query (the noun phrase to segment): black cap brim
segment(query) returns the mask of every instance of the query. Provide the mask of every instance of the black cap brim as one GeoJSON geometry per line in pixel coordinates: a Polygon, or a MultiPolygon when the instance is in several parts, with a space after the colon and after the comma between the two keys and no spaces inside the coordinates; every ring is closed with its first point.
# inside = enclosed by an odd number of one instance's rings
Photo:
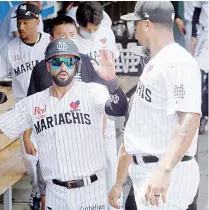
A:
{"type": "Polygon", "coordinates": [[[24,19],[40,19],[38,17],[30,16],[18,15],[17,17],[17,15],[11,18],[24,19]]]}
{"type": "Polygon", "coordinates": [[[80,55],[72,52],[73,53],[68,54],[70,53],[62,52],[59,52],[55,53],[45,58],[44,60],[47,61],[56,56],[63,55],[71,55],[77,57],[80,61],[80,55]]]}

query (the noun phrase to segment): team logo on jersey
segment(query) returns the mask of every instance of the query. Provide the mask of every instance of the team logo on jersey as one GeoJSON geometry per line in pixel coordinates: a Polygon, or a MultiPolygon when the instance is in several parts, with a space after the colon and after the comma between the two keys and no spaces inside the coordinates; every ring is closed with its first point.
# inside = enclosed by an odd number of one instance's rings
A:
{"type": "Polygon", "coordinates": [[[17,76],[26,72],[31,71],[32,71],[35,66],[39,61],[37,59],[36,61],[32,61],[28,62],[25,63],[20,65],[13,69],[15,76],[17,76]]]}
{"type": "Polygon", "coordinates": [[[41,119],[45,117],[46,111],[46,105],[42,106],[44,107],[35,107],[34,110],[34,115],[37,116],[37,119],[41,119]]]}
{"type": "Polygon", "coordinates": [[[18,61],[22,61],[26,59],[25,53],[22,53],[22,55],[14,55],[14,60],[13,58],[14,62],[18,61]]]}
{"type": "Polygon", "coordinates": [[[139,96],[140,98],[144,99],[148,102],[152,102],[151,95],[152,94],[150,89],[145,86],[142,82],[141,80],[140,80],[136,90],[136,92],[139,96]]]}
{"type": "Polygon", "coordinates": [[[66,52],[68,48],[68,44],[67,46],[66,42],[61,42],[61,41],[57,43],[57,48],[58,50],[64,52],[62,51],[66,52]]]}
{"type": "MultiPolygon", "coordinates": [[[[174,93],[175,99],[183,99],[185,95],[186,92],[183,84],[178,85],[180,86],[175,85],[174,89],[174,93]]],[[[178,101],[175,102],[178,103],[178,101]]]]}
{"type": "Polygon", "coordinates": [[[99,40],[102,42],[100,43],[105,44],[107,40],[106,38],[105,38],[99,40]]]}
{"type": "Polygon", "coordinates": [[[75,102],[71,102],[70,104],[71,110],[72,108],[75,112],[75,110],[79,111],[78,108],[78,107],[80,103],[80,101],[78,100],[75,102]]]}
{"type": "Polygon", "coordinates": [[[91,125],[91,119],[90,115],[86,113],[74,112],[68,112],[64,113],[61,113],[55,114],[51,116],[48,116],[44,118],[38,120],[34,125],[34,130],[35,128],[37,135],[45,130],[58,126],[67,124],[86,125],[91,125]]]}
{"type": "Polygon", "coordinates": [[[118,104],[119,100],[119,95],[117,94],[111,94],[110,97],[110,101],[115,104],[118,104]]]}

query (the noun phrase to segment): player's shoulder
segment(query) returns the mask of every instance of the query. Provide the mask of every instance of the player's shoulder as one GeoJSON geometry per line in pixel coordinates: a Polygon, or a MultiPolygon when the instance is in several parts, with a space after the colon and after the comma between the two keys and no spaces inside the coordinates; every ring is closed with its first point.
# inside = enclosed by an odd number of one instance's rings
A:
{"type": "Polygon", "coordinates": [[[82,63],[85,62],[91,62],[89,61],[93,59],[89,56],[82,53],[79,53],[80,57],[82,61],[82,63]]]}
{"type": "Polygon", "coordinates": [[[49,95],[49,88],[46,89],[40,92],[38,92],[32,95],[28,96],[25,98],[27,103],[37,103],[41,102],[42,103],[46,100],[48,99],[49,95]]]}
{"type": "Polygon", "coordinates": [[[7,48],[11,48],[11,46],[14,50],[14,45],[16,45],[20,43],[20,41],[21,41],[19,36],[16,37],[9,42],[7,46],[9,47],[7,48]]]}
{"type": "Polygon", "coordinates": [[[195,74],[200,72],[200,69],[198,64],[194,57],[184,48],[182,47],[178,44],[177,44],[173,46],[171,52],[167,55],[170,56],[164,59],[166,64],[165,64],[168,70],[173,69],[173,71],[182,75],[185,74],[191,73],[195,73],[195,74]]]}
{"type": "Polygon", "coordinates": [[[105,89],[107,88],[103,85],[98,83],[92,82],[88,83],[84,82],[76,82],[76,85],[81,88],[84,88],[82,89],[89,91],[87,90],[96,89],[94,90],[99,89],[97,90],[101,89],[105,89]]]}
{"type": "Polygon", "coordinates": [[[176,65],[180,64],[187,65],[185,64],[190,65],[197,65],[197,63],[194,57],[184,48],[178,44],[177,43],[173,45],[171,49],[170,47],[170,52],[168,53],[169,59],[166,59],[165,62],[169,64],[173,65],[177,64],[176,65]]]}
{"type": "Polygon", "coordinates": [[[41,39],[46,42],[49,43],[50,41],[50,34],[43,32],[41,32],[41,39]]]}
{"type": "Polygon", "coordinates": [[[33,73],[34,71],[36,75],[37,74],[40,72],[45,71],[47,70],[45,61],[43,60],[39,62],[35,65],[35,66],[33,70],[33,73]]]}
{"type": "Polygon", "coordinates": [[[98,83],[92,82],[90,83],[86,83],[86,88],[87,88],[89,92],[94,92],[95,94],[95,92],[103,94],[101,93],[104,93],[104,90],[106,93],[107,89],[106,86],[103,85],[98,83]]]}

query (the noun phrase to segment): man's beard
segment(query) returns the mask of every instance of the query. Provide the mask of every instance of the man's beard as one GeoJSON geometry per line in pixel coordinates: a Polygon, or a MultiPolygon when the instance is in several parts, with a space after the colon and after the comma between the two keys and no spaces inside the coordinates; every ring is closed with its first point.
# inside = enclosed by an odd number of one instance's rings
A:
{"type": "Polygon", "coordinates": [[[72,81],[74,78],[75,72],[69,76],[68,74],[68,79],[66,80],[62,80],[58,79],[59,74],[63,72],[61,71],[62,72],[58,72],[60,73],[55,76],[52,76],[52,78],[56,85],[60,87],[65,87],[69,85],[72,81]]]}

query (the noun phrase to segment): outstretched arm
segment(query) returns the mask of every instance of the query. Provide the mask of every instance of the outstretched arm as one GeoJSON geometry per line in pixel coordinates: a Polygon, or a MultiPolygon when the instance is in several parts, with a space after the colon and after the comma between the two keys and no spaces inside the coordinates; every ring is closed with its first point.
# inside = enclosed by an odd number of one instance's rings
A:
{"type": "Polygon", "coordinates": [[[107,88],[109,92],[110,97],[106,103],[105,106],[105,112],[107,115],[114,116],[124,116],[125,114],[126,109],[127,105],[127,99],[125,94],[121,88],[120,88],[118,79],[116,76],[115,64],[115,60],[114,56],[108,49],[104,48],[100,49],[100,54],[98,58],[98,64],[94,61],[92,60],[91,62],[97,74],[105,81],[104,84],[107,88]]]}

